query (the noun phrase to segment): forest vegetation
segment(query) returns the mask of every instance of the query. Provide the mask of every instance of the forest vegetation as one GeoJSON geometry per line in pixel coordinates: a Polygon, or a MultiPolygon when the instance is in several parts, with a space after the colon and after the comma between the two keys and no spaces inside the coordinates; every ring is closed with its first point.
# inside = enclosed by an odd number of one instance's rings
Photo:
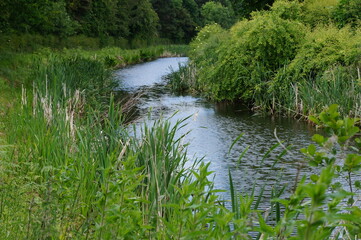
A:
{"type": "Polygon", "coordinates": [[[361,113],[360,72],[361,64],[360,0],[249,1],[245,0],[99,0],[2,0],[0,6],[0,239],[356,239],[361,238],[360,180],[361,158],[360,119],[361,113]],[[260,202],[265,200],[262,185],[247,193],[236,193],[231,173],[229,179],[231,200],[221,199],[210,178],[209,164],[196,159],[189,167],[186,149],[178,130],[184,126],[186,120],[180,120],[174,125],[163,119],[142,126],[141,130],[132,135],[127,118],[129,102],[118,98],[114,90],[119,86],[112,76],[112,70],[166,56],[185,55],[190,55],[190,64],[171,76],[170,84],[175,91],[192,91],[216,101],[242,101],[257,110],[296,115],[313,115],[307,118],[323,130],[311,138],[315,143],[301,150],[312,169],[312,174],[294,179],[295,185],[292,192],[286,193],[284,186],[271,186],[271,200],[267,212],[259,209],[260,202]],[[172,44],[190,42],[189,46],[172,44]]]}
{"type": "Polygon", "coordinates": [[[88,0],[3,0],[0,4],[0,28],[2,48],[12,46],[17,50],[27,44],[32,47],[36,44],[47,45],[51,47],[70,47],[79,46],[91,48],[109,46],[132,47],[140,47],[161,42],[166,43],[187,43],[193,38],[198,28],[210,23],[219,23],[226,27],[230,27],[235,21],[248,15],[254,10],[266,8],[271,1],[257,1],[239,0],[221,0],[217,1],[201,0],[100,0],[96,1],[88,0]]]}

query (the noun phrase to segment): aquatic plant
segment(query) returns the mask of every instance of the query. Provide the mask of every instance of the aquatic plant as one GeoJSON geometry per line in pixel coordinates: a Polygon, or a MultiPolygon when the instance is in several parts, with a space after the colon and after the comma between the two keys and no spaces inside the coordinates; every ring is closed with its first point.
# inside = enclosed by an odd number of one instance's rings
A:
{"type": "Polygon", "coordinates": [[[197,71],[195,66],[191,63],[190,64],[184,65],[179,64],[178,71],[175,71],[171,69],[173,71],[167,77],[171,90],[176,93],[193,93],[198,89],[197,84],[196,75],[197,77],[197,71]]]}

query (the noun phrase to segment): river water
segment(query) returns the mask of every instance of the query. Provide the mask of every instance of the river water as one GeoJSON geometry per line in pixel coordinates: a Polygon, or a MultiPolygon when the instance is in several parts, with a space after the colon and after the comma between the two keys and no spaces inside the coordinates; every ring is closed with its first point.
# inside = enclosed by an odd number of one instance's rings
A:
{"type": "MultiPolygon", "coordinates": [[[[309,171],[302,155],[298,150],[311,144],[311,137],[314,133],[313,128],[306,123],[292,119],[279,117],[275,118],[253,113],[238,104],[212,103],[200,97],[174,95],[166,86],[165,76],[173,71],[177,71],[179,64],[187,64],[188,58],[163,58],[151,62],[135,65],[116,71],[115,76],[120,81],[121,91],[131,94],[141,92],[143,93],[137,106],[139,117],[136,124],[140,126],[142,122],[157,119],[161,116],[167,118],[176,113],[170,120],[175,121],[191,116],[187,121],[187,126],[180,130],[180,134],[190,131],[184,140],[190,143],[188,147],[188,155],[190,159],[203,158],[203,162],[210,162],[210,170],[214,171],[214,177],[215,189],[229,190],[229,171],[231,172],[236,190],[240,192],[249,192],[257,182],[256,192],[265,184],[264,196],[269,197],[273,186],[287,186],[288,190],[292,189],[297,175],[302,175],[309,171]],[[281,145],[268,154],[268,150],[278,142],[275,136],[275,128],[278,138],[284,146],[293,146],[282,158],[278,156],[285,150],[281,145]],[[237,142],[229,153],[230,146],[240,134],[245,134],[237,142]],[[246,149],[248,149],[241,160],[238,159],[246,149]]],[[[226,192],[223,198],[229,198],[226,192]]]]}

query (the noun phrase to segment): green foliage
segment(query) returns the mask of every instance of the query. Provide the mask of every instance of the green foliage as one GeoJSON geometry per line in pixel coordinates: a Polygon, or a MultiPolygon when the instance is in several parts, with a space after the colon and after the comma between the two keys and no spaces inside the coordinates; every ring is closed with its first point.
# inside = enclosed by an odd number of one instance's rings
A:
{"type": "Polygon", "coordinates": [[[353,148],[349,145],[355,135],[359,132],[359,128],[354,126],[357,120],[350,118],[341,118],[337,110],[338,105],[332,105],[316,117],[310,117],[311,120],[320,125],[320,127],[324,126],[329,135],[323,136],[318,134],[314,135],[313,139],[319,146],[311,145],[307,148],[301,150],[307,158],[311,166],[320,168],[319,174],[310,176],[308,181],[305,176],[298,184],[293,194],[286,199],[277,198],[272,201],[284,205],[285,209],[279,221],[274,225],[267,225],[260,219],[261,230],[266,237],[273,237],[279,239],[336,239],[340,236],[349,236],[350,239],[359,237],[358,215],[359,207],[354,205],[353,197],[358,190],[355,190],[359,183],[353,181],[353,178],[361,167],[360,162],[361,162],[359,153],[345,153],[353,148]],[[342,177],[346,177],[349,189],[339,181],[342,177]]]}
{"type": "Polygon", "coordinates": [[[300,112],[311,114],[321,112],[324,107],[336,102],[339,104],[339,112],[344,116],[361,117],[361,110],[358,103],[361,98],[361,86],[358,80],[358,73],[356,68],[352,67],[345,67],[337,66],[325,71],[325,73],[315,79],[309,81],[305,81],[299,84],[299,102],[302,102],[303,106],[300,112]]]}
{"type": "Polygon", "coordinates": [[[361,19],[361,1],[359,0],[340,0],[333,12],[333,17],[336,23],[339,27],[343,27],[348,24],[349,24],[354,27],[359,26],[361,19]]]}
{"type": "Polygon", "coordinates": [[[36,60],[33,55],[34,73],[31,78],[35,81],[32,91],[22,88],[21,103],[12,109],[6,120],[8,141],[15,145],[1,160],[1,182],[0,237],[9,239],[70,238],[77,239],[90,238],[109,239],[113,238],[128,239],[167,239],[177,236],[181,238],[231,238],[238,235],[247,236],[252,227],[247,218],[253,212],[248,210],[250,200],[244,201],[240,197],[240,208],[244,214],[241,218],[234,219],[233,214],[226,209],[218,198],[212,184],[208,179],[211,173],[208,169],[209,164],[198,165],[198,160],[191,166],[186,166],[186,153],[182,144],[182,136],[177,136],[178,129],[185,126],[182,121],[174,125],[162,120],[156,121],[153,126],[145,125],[142,130],[128,134],[129,128],[124,125],[121,109],[109,94],[110,88],[101,89],[101,84],[113,86],[100,60],[92,60],[85,57],[46,55],[38,55],[36,60]],[[109,99],[108,103],[92,104],[92,99],[109,99]],[[98,96],[92,94],[93,88],[98,84],[98,96]],[[230,223],[234,220],[235,232],[230,231],[230,223]]]}
{"type": "Polygon", "coordinates": [[[137,1],[132,1],[130,17],[131,20],[130,25],[130,31],[132,38],[138,37],[139,38],[152,38],[156,37],[157,33],[156,31],[158,26],[158,17],[156,13],[153,9],[151,3],[147,0],[139,0],[137,1]]]}
{"type": "MultiPolygon", "coordinates": [[[[309,118],[324,129],[325,135],[317,134],[312,138],[317,143],[302,150],[311,166],[318,167],[315,174],[301,180],[293,193],[285,198],[282,189],[275,187],[271,194],[272,201],[270,215],[257,210],[263,191],[257,196],[253,193],[239,194],[234,191],[233,180],[230,174],[231,198],[231,210],[218,197],[209,176],[213,173],[208,170],[209,164],[201,164],[197,161],[188,167],[183,137],[178,135],[178,129],[184,127],[184,120],[173,125],[166,121],[158,120],[152,125],[144,125],[141,131],[135,131],[129,134],[129,128],[123,123],[124,115],[111,94],[113,83],[104,67],[104,63],[113,57],[114,52],[130,59],[131,52],[109,47],[99,52],[66,51],[60,55],[44,51],[28,56],[21,55],[16,63],[13,55],[1,56],[1,75],[7,73],[6,68],[18,69],[29,67],[29,82],[29,88],[24,88],[12,110],[4,117],[6,128],[0,125],[0,131],[6,131],[7,141],[13,147],[0,148],[1,160],[0,171],[0,237],[8,239],[42,239],[46,238],[101,239],[169,239],[177,237],[187,239],[251,239],[257,232],[261,238],[328,239],[333,236],[348,235],[354,238],[360,237],[360,210],[355,202],[361,188],[360,181],[355,181],[361,166],[359,128],[354,125],[360,120],[341,116],[336,105],[332,105],[318,116],[309,118]],[[346,179],[347,187],[340,182],[340,178],[346,179]]],[[[204,30],[204,35],[199,35],[200,39],[208,40],[214,35],[204,30]]],[[[210,25],[208,30],[223,31],[218,25],[210,25]]],[[[132,52],[137,58],[142,54],[140,50],[132,52]]],[[[8,94],[9,88],[0,90],[8,94]]],[[[8,80],[14,76],[7,74],[8,80]]],[[[6,79],[1,81],[8,84],[6,79]]]]}
{"type": "Polygon", "coordinates": [[[78,24],[70,18],[66,10],[64,1],[50,1],[46,0],[36,1],[25,1],[21,0],[11,1],[5,0],[4,5],[5,5],[4,14],[4,21],[7,26],[9,26],[8,31],[12,29],[18,32],[49,34],[56,34],[62,37],[68,36],[74,34],[78,24]]]}
{"type": "Polygon", "coordinates": [[[258,11],[269,8],[272,4],[273,4],[274,0],[230,0],[233,6],[235,14],[240,18],[246,18],[250,17],[251,13],[255,11],[258,11]]]}
{"type": "MultiPolygon", "coordinates": [[[[245,20],[238,23],[230,29],[230,37],[221,43],[221,46],[217,47],[213,54],[215,58],[210,57],[209,61],[215,64],[207,65],[203,64],[197,60],[196,54],[195,62],[200,69],[199,79],[200,83],[206,92],[210,93],[211,97],[217,100],[221,100],[226,99],[231,100],[239,98],[246,100],[251,100],[255,95],[259,95],[264,85],[276,70],[294,58],[296,51],[304,36],[304,28],[299,22],[295,21],[284,20],[275,14],[268,13],[266,14],[255,14],[251,20],[245,20]]],[[[193,50],[202,44],[194,45],[193,50]]]]}
{"type": "Polygon", "coordinates": [[[167,76],[168,82],[172,91],[179,94],[188,93],[194,93],[194,92],[198,87],[197,88],[196,73],[196,68],[193,64],[183,65],[179,64],[179,68],[178,71],[173,71],[173,69],[171,74],[167,76]]]}
{"type": "Polygon", "coordinates": [[[302,4],[297,1],[280,0],[276,0],[278,1],[275,1],[271,8],[272,13],[273,12],[283,19],[297,20],[302,21],[301,15],[302,11],[302,4]]]}
{"type": "Polygon", "coordinates": [[[224,28],[229,28],[234,22],[234,18],[232,9],[227,8],[229,7],[225,7],[220,3],[219,3],[211,1],[203,5],[201,10],[201,14],[205,25],[210,24],[216,23],[220,25],[224,28]]]}
{"type": "Polygon", "coordinates": [[[361,54],[359,46],[360,38],[360,33],[354,32],[349,28],[339,29],[331,25],[326,27],[322,26],[316,27],[312,32],[308,32],[303,43],[299,49],[294,59],[286,66],[278,71],[271,83],[271,87],[269,91],[276,99],[278,105],[284,106],[288,109],[293,109],[295,113],[307,114],[321,111],[323,107],[336,102],[340,103],[342,113],[354,116],[359,114],[359,110],[356,104],[359,95],[357,83],[358,75],[357,70],[360,60],[361,54]]]}
{"type": "MultiPolygon", "coordinates": [[[[310,118],[315,124],[320,125],[325,128],[325,131],[332,135],[336,135],[338,144],[342,146],[346,143],[345,142],[355,135],[355,134],[359,132],[359,128],[355,126],[357,119],[346,118],[342,119],[338,110],[338,105],[334,104],[328,107],[327,111],[322,111],[317,118],[313,117],[310,118]]],[[[326,147],[330,148],[330,146],[325,146],[326,140],[318,141],[316,142],[322,146],[322,147],[326,147]]]]}
{"type": "Polygon", "coordinates": [[[94,38],[98,38],[102,47],[108,46],[109,39],[117,38],[126,39],[132,42],[144,41],[148,43],[159,37],[178,43],[190,42],[196,32],[197,27],[216,22],[227,28],[233,24],[236,18],[249,17],[252,11],[268,8],[268,4],[272,4],[273,0],[251,1],[216,0],[212,1],[208,0],[116,0],[109,1],[105,0],[94,1],[88,0],[65,0],[53,1],[49,0],[33,1],[17,0],[13,1],[5,0],[0,3],[0,31],[9,35],[13,33],[20,34],[54,35],[61,39],[71,36],[82,35],[94,38]]]}
{"type": "Polygon", "coordinates": [[[346,27],[340,29],[331,23],[338,2],[333,0],[317,1],[297,1],[277,0],[268,11],[256,12],[252,13],[252,19],[242,21],[234,25],[229,31],[225,31],[216,26],[205,26],[191,43],[191,59],[195,64],[197,71],[196,81],[181,80],[178,85],[193,83],[192,89],[200,90],[206,96],[215,100],[233,100],[240,99],[250,103],[258,109],[268,110],[272,113],[279,112],[286,112],[287,114],[304,116],[310,113],[321,111],[323,107],[338,101],[340,105],[340,111],[351,116],[359,116],[360,112],[357,102],[359,101],[359,66],[361,57],[360,46],[360,33],[356,28],[346,27]]]}
{"type": "Polygon", "coordinates": [[[105,96],[117,86],[110,78],[110,72],[106,70],[102,62],[95,60],[83,58],[78,56],[67,58],[63,58],[58,55],[49,55],[45,63],[42,59],[34,59],[34,65],[28,81],[25,83],[28,87],[33,86],[37,88],[40,93],[46,93],[51,95],[55,102],[65,100],[68,96],[72,94],[72,89],[82,89],[84,94],[87,96],[88,105],[93,106],[99,104],[109,103],[109,99],[101,99],[105,96]]]}
{"type": "Polygon", "coordinates": [[[122,38],[132,39],[137,37],[150,39],[155,38],[158,21],[158,17],[148,0],[138,0],[136,1],[122,0],[116,1],[90,1],[87,5],[83,6],[80,4],[74,2],[68,5],[73,14],[74,18],[78,18],[81,25],[81,32],[89,36],[101,37],[99,39],[106,38],[107,36],[124,37],[122,38]]]}
{"type": "Polygon", "coordinates": [[[318,25],[327,25],[331,23],[332,21],[332,13],[338,2],[337,0],[305,0],[303,3],[302,7],[303,11],[302,16],[302,21],[312,27],[314,27],[318,25]]]}
{"type": "MultiPolygon", "coordinates": [[[[0,211],[1,225],[0,236],[7,239],[72,238],[119,238],[136,239],[153,238],[170,234],[161,225],[170,223],[179,217],[186,223],[191,223],[186,219],[193,219],[193,209],[204,215],[203,208],[210,208],[215,213],[218,209],[215,195],[208,201],[212,184],[205,178],[210,174],[206,166],[199,170],[184,168],[186,154],[181,151],[181,139],[175,137],[177,126],[170,127],[170,123],[158,122],[150,128],[145,125],[143,133],[138,138],[129,136],[123,123],[123,115],[119,106],[115,104],[114,98],[109,95],[113,88],[113,83],[100,61],[74,56],[61,57],[54,55],[45,56],[40,54],[31,58],[33,66],[31,78],[34,82],[32,91],[22,90],[21,104],[14,108],[6,120],[8,141],[17,146],[5,158],[1,158],[1,191],[1,207],[0,211]],[[176,211],[174,205],[180,201],[185,204],[176,211]],[[200,198],[189,198],[193,194],[200,198]],[[101,100],[107,99],[108,103],[101,100]]],[[[186,227],[179,225],[182,235],[192,234],[194,228],[202,230],[210,218],[190,224],[186,227]]]]}
{"type": "Polygon", "coordinates": [[[54,2],[49,10],[48,15],[48,19],[45,20],[46,25],[47,23],[46,29],[39,31],[43,34],[51,34],[56,35],[62,38],[69,36],[74,35],[79,27],[78,23],[77,22],[72,20],[66,11],[65,4],[64,2],[60,1],[58,2],[54,2]]]}
{"type": "Polygon", "coordinates": [[[102,46],[107,45],[108,38],[121,38],[129,40],[140,39],[150,42],[158,37],[159,18],[161,22],[160,30],[161,36],[179,42],[191,39],[194,35],[196,26],[201,24],[201,19],[198,5],[193,0],[160,2],[147,0],[118,0],[110,1],[102,0],[98,1],[82,0],[68,0],[52,1],[48,0],[34,1],[15,0],[15,1],[3,0],[0,6],[0,20],[1,32],[9,35],[13,33],[20,34],[29,34],[54,35],[61,39],[70,36],[81,34],[86,36],[99,38],[102,46]]]}
{"type": "Polygon", "coordinates": [[[190,55],[192,60],[199,66],[210,66],[216,62],[219,56],[218,52],[219,46],[228,36],[229,38],[229,33],[217,24],[211,24],[213,25],[208,25],[201,29],[194,40],[190,43],[191,50],[190,55]]]}
{"type": "Polygon", "coordinates": [[[294,59],[287,68],[294,80],[310,77],[311,79],[325,72],[326,70],[335,65],[349,66],[356,65],[359,63],[361,55],[361,50],[358,43],[361,41],[361,34],[353,32],[348,28],[339,29],[331,25],[326,27],[319,27],[307,34],[304,42],[298,51],[294,59]]]}
{"type": "MultiPolygon", "coordinates": [[[[152,4],[154,9],[157,13],[159,17],[160,28],[159,32],[161,37],[171,39],[172,41],[183,42],[189,42],[194,35],[196,26],[196,20],[192,18],[191,14],[184,4],[188,2],[187,6],[192,10],[191,6],[195,7],[196,6],[189,1],[165,0],[152,0],[152,4]]],[[[197,8],[195,14],[197,17],[199,11],[197,8]]]]}
{"type": "Polygon", "coordinates": [[[10,26],[9,21],[10,13],[9,6],[6,1],[2,1],[1,3],[0,1],[0,33],[2,33],[10,31],[10,26]]]}

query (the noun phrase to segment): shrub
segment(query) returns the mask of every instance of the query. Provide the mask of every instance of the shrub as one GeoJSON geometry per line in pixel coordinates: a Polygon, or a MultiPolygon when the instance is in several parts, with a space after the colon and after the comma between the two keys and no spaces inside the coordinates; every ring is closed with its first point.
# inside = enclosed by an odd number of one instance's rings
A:
{"type": "Polygon", "coordinates": [[[351,24],[352,26],[356,26],[360,24],[361,20],[361,0],[341,0],[333,12],[333,17],[338,26],[341,27],[345,26],[347,24],[351,24]]]}
{"type": "MultiPolygon", "coordinates": [[[[352,84],[335,84],[340,81],[348,81],[349,77],[346,78],[344,74],[340,80],[340,75],[336,77],[338,80],[334,81],[335,77],[329,74],[336,67],[346,67],[355,70],[360,63],[361,57],[361,50],[360,46],[361,36],[359,33],[354,33],[348,28],[340,29],[331,25],[326,27],[320,26],[307,34],[304,42],[298,51],[297,54],[290,64],[284,68],[279,70],[271,84],[268,93],[277,100],[278,105],[286,106],[288,109],[292,109],[297,113],[306,114],[313,109],[319,110],[324,106],[332,103],[330,96],[326,97],[327,91],[334,92],[342,91],[341,89],[353,89],[352,84]],[[315,89],[323,89],[322,94],[315,89]],[[301,86],[301,92],[299,92],[299,86],[301,86]],[[321,100],[318,102],[314,101],[317,99],[321,100]],[[308,101],[303,101],[305,97],[308,101]],[[340,89],[336,89],[338,85],[340,89]],[[329,81],[329,83],[324,82],[329,81]]],[[[352,111],[348,106],[344,106],[347,111],[352,111]]],[[[350,77],[354,79],[355,74],[350,77]]]]}
{"type": "Polygon", "coordinates": [[[296,1],[280,0],[279,0],[275,2],[274,3],[271,8],[271,11],[278,15],[280,17],[284,19],[297,20],[301,20],[302,4],[296,1]]]}
{"type": "Polygon", "coordinates": [[[210,65],[216,61],[218,56],[217,51],[221,42],[225,39],[228,34],[229,33],[217,24],[211,24],[213,25],[208,25],[203,28],[198,34],[194,40],[190,43],[191,49],[190,56],[195,63],[199,65],[199,67],[204,66],[210,65]]]}
{"type": "MultiPolygon", "coordinates": [[[[198,64],[200,68],[199,80],[205,91],[209,92],[212,98],[219,100],[233,100],[237,98],[241,98],[245,100],[249,100],[254,97],[254,93],[262,89],[261,85],[268,80],[277,69],[292,60],[296,54],[296,50],[304,37],[305,31],[303,25],[296,21],[285,20],[273,13],[258,13],[254,15],[252,20],[245,20],[238,23],[230,29],[230,37],[223,41],[220,47],[214,46],[213,54],[207,54],[210,58],[209,62],[215,63],[210,65],[198,64]]],[[[198,36],[195,41],[201,41],[198,36]]],[[[197,47],[202,44],[196,44],[197,47]]],[[[196,55],[195,59],[198,59],[196,55]]]]}
{"type": "Polygon", "coordinates": [[[361,48],[360,44],[361,40],[361,33],[354,33],[348,28],[339,29],[334,26],[328,26],[326,27],[318,27],[313,31],[308,33],[303,44],[297,54],[295,58],[288,67],[287,71],[293,77],[289,78],[294,81],[298,81],[305,78],[314,79],[317,75],[321,74],[332,66],[337,65],[348,66],[360,63],[361,57],[361,48]]]}
{"type": "Polygon", "coordinates": [[[305,0],[302,7],[302,12],[303,10],[302,16],[303,22],[311,26],[312,27],[314,27],[321,24],[322,25],[326,25],[332,22],[332,12],[333,10],[336,6],[338,2],[337,0],[305,0]]]}

